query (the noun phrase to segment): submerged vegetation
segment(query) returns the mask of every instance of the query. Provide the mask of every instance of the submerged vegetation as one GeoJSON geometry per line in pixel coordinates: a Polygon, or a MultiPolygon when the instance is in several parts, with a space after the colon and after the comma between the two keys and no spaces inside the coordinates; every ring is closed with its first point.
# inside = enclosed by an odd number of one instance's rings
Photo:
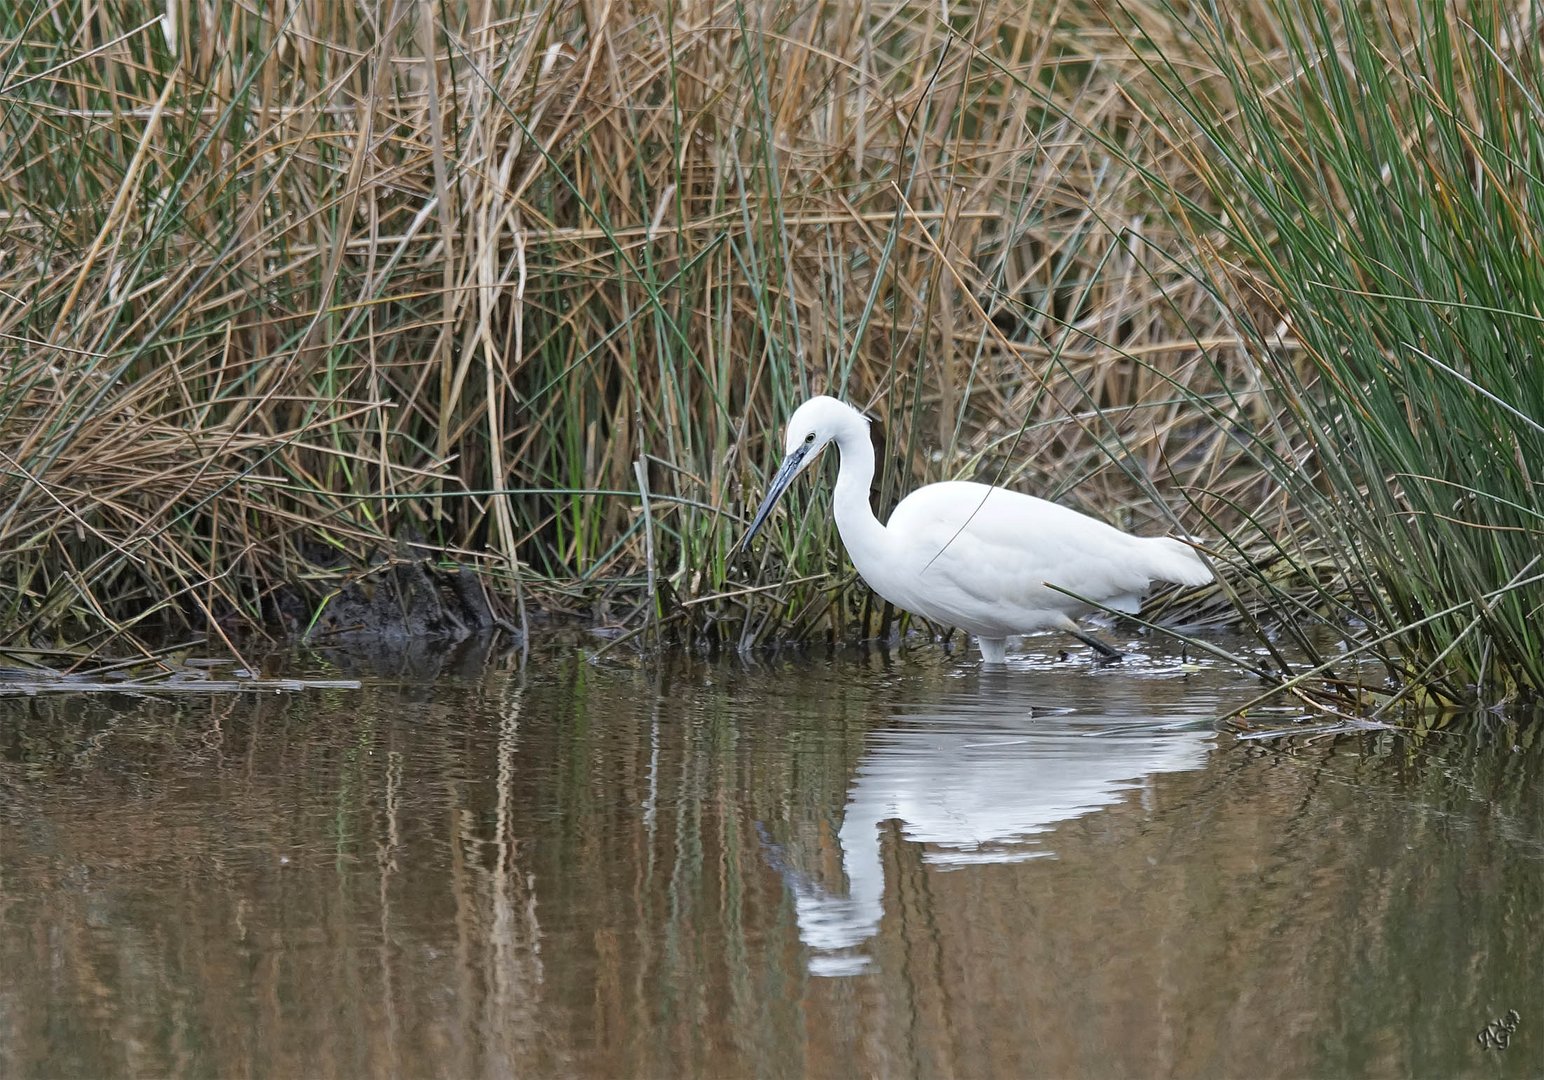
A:
{"type": "Polygon", "coordinates": [[[0,624],[6,641],[103,651],[176,627],[310,626],[339,594],[384,587],[405,560],[475,571],[502,615],[565,608],[629,629],[741,647],[771,637],[874,634],[888,617],[852,579],[806,484],[753,567],[730,553],[777,454],[780,422],[810,392],[834,392],[872,410],[885,437],[883,505],[920,481],[971,475],[1057,498],[1137,532],[1176,529],[1208,538],[1226,586],[1182,599],[1168,616],[1194,622],[1244,618],[1271,649],[1283,633],[1333,676],[1305,628],[1326,620],[1390,670],[1390,689],[1455,701],[1525,695],[1544,683],[1535,613],[1544,579],[1540,514],[1544,163],[1539,10],[1439,4],[1076,2],[1045,9],[1004,0],[941,8],[863,0],[856,7],[335,3],[260,5],[27,0],[0,11],[0,421],[0,624]]]}

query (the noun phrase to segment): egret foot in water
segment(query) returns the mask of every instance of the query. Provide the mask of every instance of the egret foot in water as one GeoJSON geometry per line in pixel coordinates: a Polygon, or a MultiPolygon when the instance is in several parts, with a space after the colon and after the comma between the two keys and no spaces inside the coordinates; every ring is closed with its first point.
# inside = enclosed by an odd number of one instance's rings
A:
{"type": "Polygon", "coordinates": [[[1113,663],[1124,659],[1124,654],[1093,635],[1086,634],[1076,630],[1069,630],[1070,634],[1090,647],[1098,654],[1101,663],[1113,663]]]}
{"type": "Polygon", "coordinates": [[[875,460],[866,419],[853,407],[823,395],[803,403],[790,419],[786,439],[786,455],[739,548],[747,547],[785,491],[829,443],[836,443],[841,460],[832,503],[838,530],[852,562],[870,588],[897,607],[975,635],[985,663],[1003,664],[1007,637],[1052,629],[1068,631],[1112,662],[1122,654],[1079,630],[1074,620],[1095,610],[1087,601],[1115,611],[1134,613],[1154,580],[1197,586],[1213,581],[1213,573],[1193,548],[1177,539],[1136,537],[1081,513],[1038,498],[984,484],[954,481],[923,486],[900,502],[885,525],[876,520],[868,501],[875,460]]]}

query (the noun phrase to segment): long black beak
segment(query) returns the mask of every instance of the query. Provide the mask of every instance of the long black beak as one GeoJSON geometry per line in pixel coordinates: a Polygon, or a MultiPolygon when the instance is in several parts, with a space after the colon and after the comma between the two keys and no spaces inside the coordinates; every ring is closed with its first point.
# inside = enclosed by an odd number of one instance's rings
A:
{"type": "Polygon", "coordinates": [[[810,444],[802,444],[786,457],[770,485],[767,494],[758,509],[749,528],[735,550],[737,554],[748,548],[751,540],[763,525],[778,501],[801,470],[803,462],[810,450],[810,444]]]}

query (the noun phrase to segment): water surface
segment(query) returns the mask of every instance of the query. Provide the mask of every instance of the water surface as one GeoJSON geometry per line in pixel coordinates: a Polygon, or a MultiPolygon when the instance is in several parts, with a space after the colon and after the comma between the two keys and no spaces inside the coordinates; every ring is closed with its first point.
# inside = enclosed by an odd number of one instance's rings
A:
{"type": "Polygon", "coordinates": [[[1544,1066],[1544,839],[1540,755],[1500,719],[1462,735],[1373,735],[1259,744],[1220,733],[1212,718],[1257,690],[1227,669],[1185,667],[1150,646],[1148,657],[1102,670],[1038,653],[997,674],[939,648],[771,660],[586,660],[574,650],[520,658],[472,652],[437,677],[367,674],[361,691],[207,697],[55,697],[0,702],[0,1076],[1063,1076],[1539,1076],[1544,1066]],[[1519,1016],[1504,1050],[1475,1037],[1511,1009],[1519,1016]]]}

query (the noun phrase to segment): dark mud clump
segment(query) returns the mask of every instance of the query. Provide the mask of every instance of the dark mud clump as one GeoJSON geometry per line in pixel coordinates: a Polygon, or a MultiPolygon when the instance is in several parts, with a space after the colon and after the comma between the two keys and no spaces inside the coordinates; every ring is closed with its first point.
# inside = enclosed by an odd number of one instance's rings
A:
{"type": "Polygon", "coordinates": [[[465,567],[436,564],[426,560],[395,559],[381,562],[316,599],[305,597],[298,588],[281,589],[274,604],[279,622],[299,638],[312,644],[337,643],[424,641],[451,643],[498,629],[514,630],[502,600],[490,595],[480,577],[465,567]]]}

